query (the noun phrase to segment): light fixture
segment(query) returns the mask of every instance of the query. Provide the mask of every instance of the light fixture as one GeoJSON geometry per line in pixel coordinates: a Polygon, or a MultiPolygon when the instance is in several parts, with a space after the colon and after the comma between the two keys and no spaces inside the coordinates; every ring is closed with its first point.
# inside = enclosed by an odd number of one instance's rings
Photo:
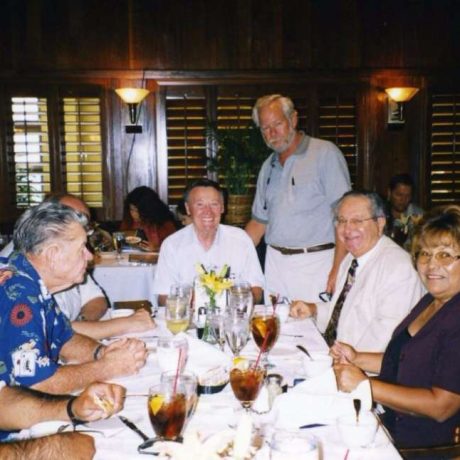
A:
{"type": "Polygon", "coordinates": [[[403,126],[405,122],[404,115],[404,103],[408,102],[420,89],[413,87],[392,87],[390,88],[386,88],[385,91],[388,95],[388,110],[387,121],[388,125],[397,126],[403,126]]]}
{"type": "Polygon", "coordinates": [[[127,133],[142,133],[142,126],[137,124],[138,122],[138,105],[143,101],[150,91],[146,89],[142,88],[120,88],[115,90],[119,97],[128,105],[130,122],[132,124],[126,126],[125,129],[127,133]]]}

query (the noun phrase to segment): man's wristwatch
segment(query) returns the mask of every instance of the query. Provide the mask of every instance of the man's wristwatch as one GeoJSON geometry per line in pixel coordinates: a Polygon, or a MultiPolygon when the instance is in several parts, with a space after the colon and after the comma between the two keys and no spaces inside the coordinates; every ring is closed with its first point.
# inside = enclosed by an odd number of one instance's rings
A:
{"type": "Polygon", "coordinates": [[[74,426],[86,423],[85,421],[81,420],[76,417],[75,416],[72,410],[72,405],[75,400],[78,396],[72,396],[68,401],[66,407],[67,414],[71,422],[74,426]]]}

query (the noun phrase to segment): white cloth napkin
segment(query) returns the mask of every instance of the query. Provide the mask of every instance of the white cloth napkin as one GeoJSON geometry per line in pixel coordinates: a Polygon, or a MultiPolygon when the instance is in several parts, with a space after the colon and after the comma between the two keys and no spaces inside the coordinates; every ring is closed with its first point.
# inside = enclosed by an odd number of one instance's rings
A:
{"type": "Polygon", "coordinates": [[[189,347],[188,352],[188,357],[186,366],[186,370],[193,373],[199,377],[208,371],[219,366],[229,367],[231,362],[231,357],[226,354],[215,347],[199,339],[184,333],[181,333],[176,336],[186,338],[189,347]]]}
{"type": "Polygon", "coordinates": [[[337,391],[334,373],[331,369],[321,375],[305,381],[299,384],[287,393],[276,398],[273,409],[276,426],[285,429],[295,429],[306,424],[317,423],[331,424],[340,416],[354,413],[353,399],[361,399],[361,410],[370,410],[372,406],[372,397],[369,379],[361,382],[352,393],[345,393],[337,391]]]}

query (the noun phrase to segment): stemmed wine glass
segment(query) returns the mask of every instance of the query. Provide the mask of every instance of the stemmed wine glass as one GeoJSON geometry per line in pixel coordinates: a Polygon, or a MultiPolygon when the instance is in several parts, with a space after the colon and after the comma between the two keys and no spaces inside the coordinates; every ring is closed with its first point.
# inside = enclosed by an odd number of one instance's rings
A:
{"type": "Polygon", "coordinates": [[[246,344],[249,338],[249,322],[247,317],[241,317],[231,314],[226,317],[224,321],[224,327],[225,337],[230,348],[234,356],[238,356],[246,344]]]}
{"type": "Polygon", "coordinates": [[[255,307],[254,313],[251,319],[251,330],[253,338],[262,354],[262,364],[267,369],[274,367],[273,365],[268,362],[268,354],[275,344],[279,335],[280,327],[280,323],[278,315],[276,313],[276,307],[272,305],[259,305],[255,307]]]}
{"type": "Polygon", "coordinates": [[[253,305],[253,297],[250,284],[242,281],[234,283],[234,285],[230,287],[229,292],[229,306],[231,311],[235,314],[241,316],[245,316],[250,317],[252,313],[253,305]]]}
{"type": "Polygon", "coordinates": [[[249,412],[260,391],[265,378],[265,369],[261,365],[257,365],[256,361],[240,360],[235,359],[236,363],[231,370],[230,375],[230,382],[234,395],[240,402],[243,408],[248,412],[249,412]]]}

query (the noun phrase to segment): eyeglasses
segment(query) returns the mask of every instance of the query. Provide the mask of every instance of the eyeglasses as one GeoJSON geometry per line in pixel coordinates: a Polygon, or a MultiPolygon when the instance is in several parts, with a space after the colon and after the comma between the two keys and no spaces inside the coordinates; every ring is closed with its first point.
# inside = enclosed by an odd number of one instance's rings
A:
{"type": "Polygon", "coordinates": [[[434,254],[427,252],[429,251],[421,250],[416,254],[416,259],[418,263],[422,264],[426,264],[433,258],[440,264],[443,266],[448,266],[460,259],[460,255],[453,255],[446,251],[440,251],[434,254]]]}
{"type": "Polygon", "coordinates": [[[335,218],[334,221],[335,226],[344,226],[348,224],[353,227],[357,227],[363,224],[363,222],[370,220],[374,220],[377,218],[374,216],[367,218],[355,218],[347,219],[339,218],[335,218]]]}

